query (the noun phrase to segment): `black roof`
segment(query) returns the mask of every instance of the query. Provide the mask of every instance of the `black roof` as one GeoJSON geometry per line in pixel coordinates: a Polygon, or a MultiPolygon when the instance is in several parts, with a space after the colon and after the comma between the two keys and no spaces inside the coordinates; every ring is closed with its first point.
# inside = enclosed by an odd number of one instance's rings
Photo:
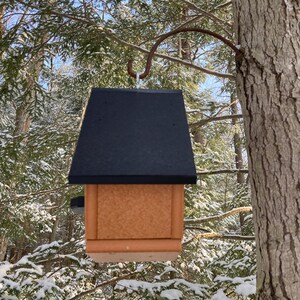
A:
{"type": "Polygon", "coordinates": [[[180,90],[155,90],[133,89],[111,89],[93,88],[88,104],[68,178],[70,184],[180,184],[196,182],[196,173],[182,94],[180,90]]]}

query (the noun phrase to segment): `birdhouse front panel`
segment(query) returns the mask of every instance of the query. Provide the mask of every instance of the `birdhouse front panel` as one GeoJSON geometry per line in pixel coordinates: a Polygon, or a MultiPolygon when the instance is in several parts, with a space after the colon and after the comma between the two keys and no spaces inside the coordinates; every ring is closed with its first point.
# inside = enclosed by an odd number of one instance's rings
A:
{"type": "Polygon", "coordinates": [[[96,256],[98,261],[125,261],[134,254],[139,256],[139,260],[151,260],[152,254],[146,253],[150,250],[161,253],[166,257],[177,257],[180,252],[181,246],[181,240],[183,232],[183,185],[86,185],[86,200],[85,212],[86,216],[85,220],[87,232],[86,234],[87,242],[87,253],[91,256],[96,256]]]}
{"type": "Polygon", "coordinates": [[[97,239],[137,239],[160,238],[171,238],[171,229],[172,191],[172,185],[98,185],[98,214],[97,239]]]}
{"type": "Polygon", "coordinates": [[[86,229],[87,253],[97,261],[123,261],[166,260],[175,259],[181,250],[181,241],[183,234],[183,224],[184,184],[192,184],[196,182],[196,174],[183,99],[181,91],[175,90],[105,89],[92,89],[69,175],[69,184],[85,184],[85,225],[86,229]]]}

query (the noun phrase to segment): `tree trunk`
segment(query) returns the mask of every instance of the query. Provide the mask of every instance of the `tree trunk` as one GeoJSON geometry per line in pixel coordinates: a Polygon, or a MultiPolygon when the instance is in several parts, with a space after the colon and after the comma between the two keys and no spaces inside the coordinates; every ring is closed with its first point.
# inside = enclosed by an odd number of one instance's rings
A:
{"type": "Polygon", "coordinates": [[[299,224],[300,214],[300,92],[299,88],[300,66],[300,26],[299,1],[291,0],[234,0],[235,25],[239,44],[244,53],[241,57],[237,57],[237,76],[238,96],[241,102],[244,116],[248,151],[250,179],[251,184],[257,247],[257,299],[299,299],[300,291],[300,228],[299,224]]]}
{"type": "MultiPolygon", "coordinates": [[[[26,106],[20,106],[16,108],[15,127],[14,133],[15,137],[17,135],[27,133],[29,130],[31,122],[31,119],[26,106]]],[[[30,98],[26,101],[28,102],[30,98]]]]}

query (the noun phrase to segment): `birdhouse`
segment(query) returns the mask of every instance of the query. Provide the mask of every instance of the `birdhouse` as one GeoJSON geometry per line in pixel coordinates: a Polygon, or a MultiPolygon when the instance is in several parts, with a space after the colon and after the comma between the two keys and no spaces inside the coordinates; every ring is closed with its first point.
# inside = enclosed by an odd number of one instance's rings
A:
{"type": "Polygon", "coordinates": [[[87,254],[97,262],[175,260],[181,251],[181,240],[183,236],[184,204],[184,184],[196,184],[196,173],[182,94],[180,90],[107,89],[93,88],[90,96],[69,175],[69,184],[85,184],[85,196],[84,203],[86,247],[87,254]]]}

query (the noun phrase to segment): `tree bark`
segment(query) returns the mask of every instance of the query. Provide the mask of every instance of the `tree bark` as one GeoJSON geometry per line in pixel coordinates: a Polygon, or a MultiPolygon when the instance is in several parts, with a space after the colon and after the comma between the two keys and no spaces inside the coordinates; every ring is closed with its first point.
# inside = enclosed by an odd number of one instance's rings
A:
{"type": "Polygon", "coordinates": [[[257,251],[257,299],[299,299],[300,291],[300,228],[299,224],[300,214],[300,94],[299,86],[300,70],[300,12],[300,2],[293,0],[234,0],[235,26],[239,45],[244,53],[237,60],[237,78],[238,96],[241,102],[244,117],[249,161],[249,169],[256,235],[257,251]]]}

